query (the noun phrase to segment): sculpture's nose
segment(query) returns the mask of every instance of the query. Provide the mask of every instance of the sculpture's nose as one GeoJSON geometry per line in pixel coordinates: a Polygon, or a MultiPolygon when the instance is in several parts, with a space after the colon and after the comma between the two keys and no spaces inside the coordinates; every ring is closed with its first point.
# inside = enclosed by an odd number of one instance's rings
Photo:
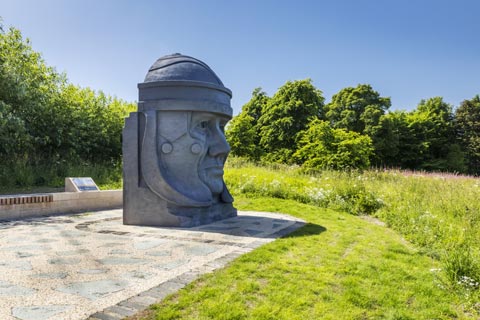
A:
{"type": "Polygon", "coordinates": [[[208,150],[209,155],[214,157],[216,156],[227,155],[230,151],[230,147],[227,141],[223,132],[218,125],[215,129],[212,138],[209,145],[209,152],[208,150]]]}

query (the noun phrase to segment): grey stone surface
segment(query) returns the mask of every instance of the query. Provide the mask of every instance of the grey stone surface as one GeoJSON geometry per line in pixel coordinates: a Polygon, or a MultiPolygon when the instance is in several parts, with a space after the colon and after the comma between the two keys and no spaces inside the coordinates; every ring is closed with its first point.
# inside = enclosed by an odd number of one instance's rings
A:
{"type": "Polygon", "coordinates": [[[151,240],[145,240],[139,241],[134,243],[134,247],[137,249],[141,250],[145,250],[155,248],[161,245],[163,245],[167,242],[164,240],[158,239],[155,239],[151,240]]]}
{"type": "Polygon", "coordinates": [[[33,244],[29,245],[25,245],[9,247],[5,247],[0,249],[0,250],[5,251],[11,250],[18,251],[16,250],[25,251],[41,251],[48,250],[50,247],[42,245],[38,245],[33,244]]]}
{"type": "Polygon", "coordinates": [[[100,313],[96,313],[92,315],[90,319],[101,320],[121,320],[123,317],[124,316],[112,314],[103,312],[100,313]]]}
{"type": "Polygon", "coordinates": [[[133,271],[132,271],[125,273],[124,272],[121,276],[122,279],[125,279],[130,281],[134,281],[140,279],[142,280],[151,278],[155,275],[152,273],[144,272],[137,270],[133,271]]]}
{"type": "Polygon", "coordinates": [[[195,245],[197,246],[193,246],[185,248],[186,253],[193,256],[204,256],[214,252],[217,251],[218,248],[214,247],[215,246],[203,245],[195,245]]]}
{"type": "Polygon", "coordinates": [[[252,236],[257,235],[263,232],[262,230],[256,230],[250,229],[246,229],[245,231],[247,234],[252,236]]]}
{"type": "Polygon", "coordinates": [[[123,219],[124,224],[131,225],[192,227],[235,216],[237,210],[232,206],[233,199],[226,187],[223,178],[223,167],[230,149],[224,135],[224,127],[233,115],[230,107],[231,91],[225,87],[216,74],[204,63],[197,59],[179,54],[173,54],[159,59],[151,66],[143,83],[138,84],[139,92],[138,111],[131,113],[125,124],[123,135],[124,214],[123,219]]]}
{"type": "Polygon", "coordinates": [[[106,265],[116,265],[135,264],[142,264],[148,262],[147,260],[137,258],[121,257],[108,257],[106,258],[96,260],[100,263],[106,265]]]}
{"type": "Polygon", "coordinates": [[[45,306],[34,306],[16,307],[12,308],[12,315],[18,319],[27,320],[45,320],[58,314],[68,310],[73,306],[65,305],[47,305],[45,306]]]}
{"type": "Polygon", "coordinates": [[[65,272],[52,272],[50,273],[43,273],[32,275],[33,278],[48,279],[62,279],[66,278],[68,274],[65,272]]]}
{"type": "Polygon", "coordinates": [[[80,282],[71,283],[71,284],[57,288],[58,291],[82,296],[91,300],[95,300],[102,297],[124,289],[129,284],[125,281],[119,280],[115,280],[107,279],[107,280],[80,282]]]}
{"type": "Polygon", "coordinates": [[[156,268],[167,270],[170,270],[185,264],[189,261],[186,259],[180,259],[178,260],[177,260],[160,264],[153,266],[156,268]]]}
{"type": "Polygon", "coordinates": [[[169,256],[171,255],[171,251],[167,250],[164,250],[160,251],[152,251],[145,253],[148,255],[160,257],[161,256],[169,256]]]}
{"type": "Polygon", "coordinates": [[[78,271],[78,273],[83,274],[102,274],[107,272],[109,270],[103,269],[82,269],[78,271]]]}
{"type": "Polygon", "coordinates": [[[56,252],[57,255],[62,256],[70,256],[74,255],[85,254],[89,252],[87,249],[78,249],[78,250],[60,251],[56,252]]]}
{"type": "Polygon", "coordinates": [[[9,296],[23,296],[30,295],[36,292],[35,291],[34,289],[33,289],[13,284],[6,281],[1,281],[0,279],[0,296],[4,295],[9,296]]]}
{"type": "Polygon", "coordinates": [[[129,251],[120,249],[114,249],[110,251],[109,250],[109,254],[114,255],[125,255],[130,253],[129,251]]]}
{"type": "Polygon", "coordinates": [[[38,255],[36,254],[35,254],[27,252],[18,252],[16,253],[18,258],[27,258],[32,257],[38,255]]]}
{"type": "Polygon", "coordinates": [[[56,258],[54,259],[50,259],[47,261],[51,264],[62,265],[74,265],[79,263],[81,259],[77,258],[56,258]]]}
{"type": "Polygon", "coordinates": [[[28,270],[32,270],[32,266],[30,262],[28,261],[23,260],[20,260],[16,261],[1,261],[0,263],[0,267],[5,267],[11,269],[15,269],[27,271],[28,270]]]}
{"type": "Polygon", "coordinates": [[[138,311],[133,309],[119,306],[113,306],[103,310],[106,312],[121,315],[119,316],[125,317],[133,315],[138,311]]]}

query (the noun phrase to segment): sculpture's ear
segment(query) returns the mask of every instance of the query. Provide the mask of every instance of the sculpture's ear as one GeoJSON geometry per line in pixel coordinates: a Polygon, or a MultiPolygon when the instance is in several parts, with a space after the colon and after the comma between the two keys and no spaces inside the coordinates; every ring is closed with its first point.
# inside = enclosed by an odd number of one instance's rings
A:
{"type": "Polygon", "coordinates": [[[221,194],[221,198],[223,202],[228,203],[232,203],[234,199],[233,200],[233,196],[230,193],[225,184],[224,182],[223,186],[224,184],[223,190],[221,194]]]}
{"type": "Polygon", "coordinates": [[[145,119],[145,131],[143,137],[141,156],[142,175],[145,182],[152,192],[168,202],[181,206],[202,207],[211,206],[212,198],[196,200],[186,196],[172,187],[165,179],[166,175],[162,170],[164,170],[159,166],[156,143],[157,130],[156,119],[156,111],[144,111],[145,119]]]}

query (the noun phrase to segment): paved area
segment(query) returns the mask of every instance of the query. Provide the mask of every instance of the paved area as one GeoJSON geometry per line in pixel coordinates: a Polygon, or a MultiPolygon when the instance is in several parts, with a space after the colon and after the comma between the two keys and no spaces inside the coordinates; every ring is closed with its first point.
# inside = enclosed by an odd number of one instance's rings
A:
{"type": "Polygon", "coordinates": [[[0,221],[0,319],[44,320],[73,319],[119,319],[145,309],[149,305],[178,290],[202,274],[220,268],[238,256],[288,233],[303,225],[302,221],[286,215],[270,213],[250,212],[240,212],[238,217],[190,229],[126,226],[122,224],[122,210],[109,210],[98,212],[74,215],[36,218],[16,221],[0,221]]]}

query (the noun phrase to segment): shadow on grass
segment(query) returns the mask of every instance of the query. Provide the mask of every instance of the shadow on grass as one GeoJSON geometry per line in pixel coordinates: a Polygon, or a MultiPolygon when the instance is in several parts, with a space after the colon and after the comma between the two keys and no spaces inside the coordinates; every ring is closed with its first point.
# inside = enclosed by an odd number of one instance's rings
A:
{"type": "Polygon", "coordinates": [[[283,237],[285,238],[306,237],[311,236],[318,235],[328,230],[323,226],[312,223],[308,223],[301,227],[295,231],[283,237]]]}

